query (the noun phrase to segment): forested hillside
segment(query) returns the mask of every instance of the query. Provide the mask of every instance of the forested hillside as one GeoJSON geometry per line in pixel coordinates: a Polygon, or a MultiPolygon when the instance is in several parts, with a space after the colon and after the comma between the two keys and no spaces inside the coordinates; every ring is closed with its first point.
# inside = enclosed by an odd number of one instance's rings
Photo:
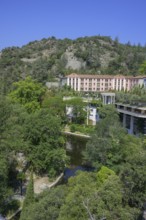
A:
{"type": "MultiPolygon", "coordinates": [[[[67,87],[49,90],[36,80],[41,81],[36,75],[32,75],[35,79],[30,76],[26,76],[31,72],[21,72],[26,66],[16,64],[15,59],[23,63],[24,58],[14,57],[7,60],[10,65],[5,65],[5,71],[10,74],[10,77],[3,78],[2,84],[7,94],[0,94],[0,182],[0,214],[8,218],[18,210],[22,209],[20,220],[90,220],[101,220],[105,219],[112,220],[143,220],[142,216],[146,207],[145,203],[146,193],[146,174],[145,170],[146,160],[146,141],[145,136],[140,133],[137,137],[128,134],[120,122],[118,113],[114,106],[110,105],[102,105],[102,100],[93,100],[93,104],[97,107],[101,120],[94,127],[87,123],[88,112],[82,109],[87,109],[78,94],[67,87]],[[72,132],[76,131],[86,133],[91,136],[82,152],[83,164],[95,172],[81,172],[75,177],[71,177],[66,184],[61,184],[38,195],[34,192],[34,181],[38,177],[48,177],[48,181],[54,181],[61,173],[65,173],[65,169],[69,167],[73,168],[76,165],[71,161],[71,157],[67,153],[67,139],[63,132],[66,128],[72,132]],[[75,116],[72,121],[68,120],[66,116],[66,108],[67,104],[73,106],[73,113],[75,116]],[[77,98],[62,102],[64,95],[69,95],[77,98]],[[17,67],[22,70],[17,73],[17,67]],[[11,91],[11,83],[14,87],[11,91]],[[17,81],[21,76],[21,80],[17,81]]],[[[123,91],[115,95],[118,101],[131,104],[137,100],[145,101],[146,88],[136,87],[128,93],[123,91]]],[[[138,128],[142,127],[140,122],[138,128]]],[[[41,182],[40,187],[44,186],[41,182]]],[[[145,61],[143,67],[145,70],[145,61]]]]}
{"type": "Polygon", "coordinates": [[[17,47],[12,47],[3,49],[0,54],[0,84],[1,92],[6,93],[10,91],[13,82],[20,80],[24,78],[28,75],[30,75],[35,79],[40,82],[44,83],[49,80],[55,80],[56,77],[60,77],[73,72],[96,74],[109,74],[138,75],[140,66],[146,59],[146,48],[139,45],[131,45],[129,41],[127,44],[121,44],[117,37],[114,41],[110,37],[100,36],[95,36],[91,37],[87,37],[79,38],[75,40],[67,39],[68,38],[61,40],[54,37],[49,38],[38,41],[31,42],[21,48],[17,47]]]}

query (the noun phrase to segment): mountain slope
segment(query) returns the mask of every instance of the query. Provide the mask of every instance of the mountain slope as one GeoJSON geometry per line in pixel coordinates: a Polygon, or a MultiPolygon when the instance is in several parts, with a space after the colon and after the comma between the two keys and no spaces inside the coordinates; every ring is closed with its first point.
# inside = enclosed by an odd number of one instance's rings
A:
{"type": "Polygon", "coordinates": [[[0,73],[1,87],[4,93],[7,93],[11,88],[13,82],[23,78],[28,75],[30,75],[34,78],[43,83],[47,81],[56,77],[60,77],[75,71],[80,73],[101,74],[109,74],[138,75],[140,66],[146,58],[146,47],[136,46],[131,46],[130,43],[125,44],[125,45],[118,42],[118,39],[113,40],[109,37],[101,36],[94,36],[92,37],[87,37],[79,38],[75,40],[65,39],[61,40],[54,37],[37,41],[32,42],[20,48],[18,47],[13,47],[7,48],[1,51],[0,56],[0,73]]]}

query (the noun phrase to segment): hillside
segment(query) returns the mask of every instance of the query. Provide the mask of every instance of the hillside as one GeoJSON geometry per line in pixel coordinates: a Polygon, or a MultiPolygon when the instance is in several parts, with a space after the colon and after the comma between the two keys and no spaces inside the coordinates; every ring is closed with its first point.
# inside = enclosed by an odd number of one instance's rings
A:
{"type": "Polygon", "coordinates": [[[60,77],[75,71],[80,73],[101,74],[109,74],[138,75],[140,66],[146,58],[146,47],[141,47],[140,45],[134,46],[130,45],[130,43],[125,44],[121,44],[117,39],[113,40],[109,37],[101,36],[95,36],[93,37],[87,37],[79,38],[75,40],[65,39],[61,40],[54,37],[49,38],[38,41],[31,42],[21,48],[17,47],[13,47],[7,48],[1,51],[0,56],[0,76],[1,88],[4,93],[7,93],[11,88],[13,82],[26,77],[24,76],[30,75],[36,79],[40,82],[44,83],[49,80],[54,80],[55,77],[60,77]]]}

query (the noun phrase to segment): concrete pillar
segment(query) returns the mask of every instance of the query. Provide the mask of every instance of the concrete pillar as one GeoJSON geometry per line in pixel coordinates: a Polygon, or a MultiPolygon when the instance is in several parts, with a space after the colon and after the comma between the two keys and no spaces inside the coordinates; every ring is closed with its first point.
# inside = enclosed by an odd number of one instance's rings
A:
{"type": "Polygon", "coordinates": [[[123,127],[126,128],[126,114],[123,113],[123,127]]]}
{"type": "Polygon", "coordinates": [[[115,96],[113,96],[113,102],[111,103],[115,104],[115,96]]]}
{"type": "Polygon", "coordinates": [[[74,78],[74,89],[76,92],[76,78],[74,78]]]}
{"type": "Polygon", "coordinates": [[[67,86],[70,86],[69,82],[69,78],[67,78],[67,86]]]}
{"type": "Polygon", "coordinates": [[[133,134],[134,126],[134,117],[132,115],[130,118],[130,129],[129,133],[132,134],[133,134]]]}
{"type": "Polygon", "coordinates": [[[104,102],[105,106],[107,102],[107,97],[105,95],[104,97],[104,102]]]}
{"type": "Polygon", "coordinates": [[[103,94],[103,104],[105,104],[105,96],[103,94]]]}
{"type": "Polygon", "coordinates": [[[114,103],[112,101],[112,96],[110,96],[110,104],[114,103]]]}

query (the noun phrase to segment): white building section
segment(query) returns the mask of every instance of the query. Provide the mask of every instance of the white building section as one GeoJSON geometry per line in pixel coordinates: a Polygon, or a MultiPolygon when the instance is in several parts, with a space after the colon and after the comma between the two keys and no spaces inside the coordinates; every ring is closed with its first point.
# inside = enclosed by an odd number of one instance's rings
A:
{"type": "Polygon", "coordinates": [[[146,88],[146,76],[137,76],[135,77],[131,76],[115,75],[117,76],[107,75],[90,75],[71,73],[73,74],[71,74],[67,76],[62,79],[62,84],[64,84],[66,80],[66,85],[69,86],[76,91],[93,92],[115,91],[128,91],[134,87],[136,85],[140,85],[140,86],[144,85],[146,88]]]}
{"type": "MultiPolygon", "coordinates": [[[[86,107],[84,107],[84,111],[86,111],[87,117],[86,115],[87,124],[88,126],[90,121],[90,124],[95,125],[96,125],[97,121],[99,121],[99,115],[97,111],[97,107],[95,105],[91,104],[91,103],[93,99],[90,97],[86,98],[84,97],[82,98],[83,102],[87,103],[86,104],[86,107]]],[[[66,105],[66,115],[70,121],[71,119],[72,121],[73,116],[74,118],[73,111],[73,106],[69,105],[66,105]]],[[[70,100],[75,98],[77,97],[65,97],[63,98],[64,102],[66,100],[70,100]]]]}
{"type": "Polygon", "coordinates": [[[101,93],[102,98],[104,106],[105,105],[110,104],[114,104],[115,102],[115,93],[101,93]]]}

